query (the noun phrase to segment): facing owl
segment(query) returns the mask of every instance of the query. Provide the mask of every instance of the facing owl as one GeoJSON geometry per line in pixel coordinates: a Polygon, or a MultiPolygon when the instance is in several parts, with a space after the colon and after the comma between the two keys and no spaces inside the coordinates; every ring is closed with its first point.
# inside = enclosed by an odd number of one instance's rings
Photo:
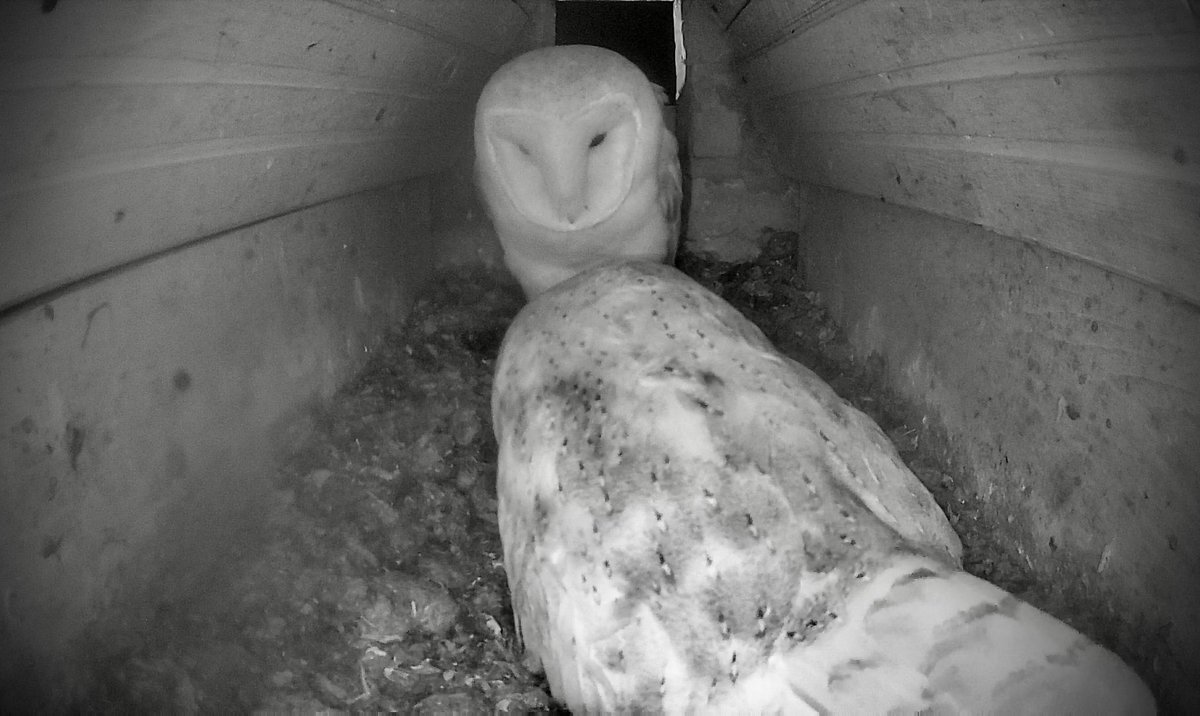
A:
{"type": "Polygon", "coordinates": [[[504,251],[505,263],[530,298],[585,269],[609,259],[622,258],[672,262],[678,240],[681,194],[681,178],[676,139],[664,124],[662,108],[666,98],[662,89],[650,82],[634,64],[616,52],[594,46],[574,45],[536,49],[512,60],[497,70],[484,88],[475,112],[476,179],[504,251]]]}

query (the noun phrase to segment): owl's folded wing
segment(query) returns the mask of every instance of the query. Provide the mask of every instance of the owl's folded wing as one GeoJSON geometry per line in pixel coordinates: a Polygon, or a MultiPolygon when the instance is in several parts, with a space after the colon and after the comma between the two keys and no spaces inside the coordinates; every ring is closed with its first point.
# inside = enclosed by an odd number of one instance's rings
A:
{"type": "Polygon", "coordinates": [[[682,190],[682,180],[677,141],[669,129],[663,127],[659,153],[658,192],[659,205],[669,227],[669,239],[668,248],[664,262],[673,265],[679,239],[681,216],[682,190]]]}

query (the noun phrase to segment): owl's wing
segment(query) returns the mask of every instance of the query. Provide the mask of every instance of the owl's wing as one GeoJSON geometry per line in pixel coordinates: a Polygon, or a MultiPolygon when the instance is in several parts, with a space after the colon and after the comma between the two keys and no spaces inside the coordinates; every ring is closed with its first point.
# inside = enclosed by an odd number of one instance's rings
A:
{"type": "Polygon", "coordinates": [[[497,218],[494,214],[492,196],[492,180],[488,175],[481,160],[477,157],[472,168],[472,175],[475,192],[475,198],[490,221],[494,224],[497,218]]]}
{"type": "MultiPolygon", "coordinates": [[[[673,133],[664,123],[659,145],[658,166],[658,203],[669,229],[669,245],[664,262],[669,265],[673,265],[680,234],[682,193],[682,176],[678,153],[678,143],[673,133]]],[[[666,107],[669,101],[666,91],[657,83],[650,83],[656,97],[662,107],[666,107]]]]}
{"type": "Polygon", "coordinates": [[[839,620],[822,632],[783,653],[777,664],[792,689],[807,703],[818,703],[829,713],[1060,713],[1155,714],[1154,698],[1134,672],[1117,657],[1062,622],[981,579],[924,558],[896,555],[884,569],[867,582],[858,584],[838,607],[839,620]]]}
{"type": "Polygon", "coordinates": [[[658,185],[658,196],[659,206],[666,220],[669,230],[668,248],[664,262],[673,266],[678,244],[681,220],[682,180],[677,141],[669,129],[664,127],[660,143],[658,185]]]}
{"type": "MultiPolygon", "coordinates": [[[[873,420],[841,398],[810,369],[790,359],[784,359],[787,382],[794,381],[793,394],[807,393],[822,407],[811,427],[823,438],[826,464],[836,479],[858,497],[871,512],[906,539],[926,549],[949,556],[957,565],[961,563],[962,545],[942,510],[916,475],[903,463],[894,446],[873,420]]],[[[786,422],[792,423],[803,417],[806,413],[784,413],[786,422]]]]}

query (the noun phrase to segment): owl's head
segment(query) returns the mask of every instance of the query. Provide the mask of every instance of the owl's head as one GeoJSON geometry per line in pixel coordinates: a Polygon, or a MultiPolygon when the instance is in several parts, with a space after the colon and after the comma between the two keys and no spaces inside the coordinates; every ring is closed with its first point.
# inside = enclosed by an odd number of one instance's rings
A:
{"type": "Polygon", "coordinates": [[[548,47],[522,54],[499,69],[486,84],[476,109],[475,132],[477,167],[488,202],[507,199],[511,207],[532,223],[561,232],[592,228],[615,213],[639,180],[655,170],[662,127],[661,91],[631,62],[612,50],[583,45],[548,47]]]}

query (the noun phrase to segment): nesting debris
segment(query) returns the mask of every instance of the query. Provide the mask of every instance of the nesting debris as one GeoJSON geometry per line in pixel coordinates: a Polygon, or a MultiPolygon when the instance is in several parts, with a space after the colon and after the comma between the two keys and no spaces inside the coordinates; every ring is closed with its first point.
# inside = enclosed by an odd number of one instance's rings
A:
{"type": "Polygon", "coordinates": [[[518,289],[482,271],[447,273],[384,343],[361,373],[327,404],[290,429],[290,451],[277,473],[264,544],[245,545],[241,555],[231,555],[216,592],[145,624],[139,639],[108,647],[113,653],[99,664],[97,693],[88,699],[87,711],[208,712],[355,710],[424,713],[521,713],[552,710],[542,678],[524,669],[514,632],[496,523],[495,450],[490,418],[491,372],[505,328],[523,302],[518,289]]]}

